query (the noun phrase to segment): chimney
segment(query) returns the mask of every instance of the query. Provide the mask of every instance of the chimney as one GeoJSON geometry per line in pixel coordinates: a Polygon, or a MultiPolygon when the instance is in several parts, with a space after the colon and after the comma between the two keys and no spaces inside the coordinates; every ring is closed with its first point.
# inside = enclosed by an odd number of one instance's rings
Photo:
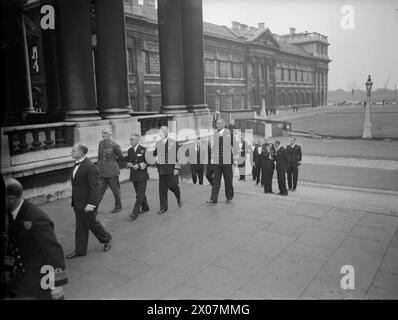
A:
{"type": "Polygon", "coordinates": [[[251,26],[250,28],[249,26],[249,31],[253,32],[253,31],[257,30],[255,27],[251,26]]]}
{"type": "Polygon", "coordinates": [[[236,21],[232,21],[232,30],[235,31],[239,31],[240,25],[240,23],[236,21]]]}
{"type": "Polygon", "coordinates": [[[259,23],[258,24],[258,29],[264,29],[265,27],[265,23],[263,22],[259,23]]]}
{"type": "Polygon", "coordinates": [[[248,25],[244,24],[240,24],[240,31],[245,32],[248,30],[248,25]]]}
{"type": "Polygon", "coordinates": [[[291,27],[290,30],[290,34],[292,34],[290,35],[295,34],[296,30],[296,28],[291,27]]]}

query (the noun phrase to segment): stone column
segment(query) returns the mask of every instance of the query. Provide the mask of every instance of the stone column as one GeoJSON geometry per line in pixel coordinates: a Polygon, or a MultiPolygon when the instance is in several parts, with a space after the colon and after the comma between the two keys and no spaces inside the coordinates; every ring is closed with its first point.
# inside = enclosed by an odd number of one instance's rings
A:
{"type": "Polygon", "coordinates": [[[247,59],[245,64],[246,64],[245,70],[246,72],[246,109],[251,109],[253,108],[251,94],[252,94],[251,89],[251,72],[252,74],[251,65],[251,58],[247,59]]]}
{"type": "Polygon", "coordinates": [[[183,39],[184,73],[185,102],[189,111],[195,112],[198,111],[209,111],[208,107],[205,103],[205,85],[204,68],[203,29],[202,4],[202,0],[182,0],[182,21],[183,39]]]}
{"type": "Polygon", "coordinates": [[[324,93],[324,100],[326,106],[327,104],[328,82],[328,69],[325,69],[324,82],[324,88],[325,92],[324,93]]]}
{"type": "Polygon", "coordinates": [[[161,81],[162,103],[161,112],[166,113],[187,113],[187,108],[185,105],[184,82],[183,43],[182,33],[181,0],[158,0],[158,17],[159,39],[160,72],[161,76],[161,81]]]}
{"type": "Polygon", "coordinates": [[[60,96],[61,106],[65,113],[65,121],[78,121],[101,120],[96,105],[92,49],[90,12],[90,0],[68,0],[68,1],[58,1],[58,10],[56,11],[57,57],[59,65],[60,85],[60,96]]]}
{"type": "Polygon", "coordinates": [[[97,42],[97,48],[95,58],[96,65],[97,103],[103,119],[113,119],[126,118],[130,117],[128,105],[129,101],[128,78],[125,35],[125,28],[124,7],[123,0],[95,0],[95,7],[96,32],[97,42]]]}

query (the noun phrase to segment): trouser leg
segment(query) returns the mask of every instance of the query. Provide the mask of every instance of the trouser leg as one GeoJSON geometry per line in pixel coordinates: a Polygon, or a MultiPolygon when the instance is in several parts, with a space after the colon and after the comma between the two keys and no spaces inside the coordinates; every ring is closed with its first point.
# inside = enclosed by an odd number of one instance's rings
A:
{"type": "Polygon", "coordinates": [[[233,182],[233,169],[232,165],[223,165],[223,173],[225,189],[225,195],[227,200],[232,200],[234,195],[233,182]]]}
{"type": "Polygon", "coordinates": [[[112,238],[109,232],[107,232],[103,226],[97,219],[97,212],[95,209],[93,212],[89,212],[85,213],[86,215],[87,223],[90,230],[94,235],[100,243],[104,244],[110,242],[112,238]]]}
{"type": "Polygon", "coordinates": [[[208,165],[207,163],[206,172],[206,177],[210,184],[211,185],[213,185],[214,175],[213,165],[209,163],[208,165]]]}
{"type": "Polygon", "coordinates": [[[173,192],[178,202],[179,201],[181,200],[181,195],[179,186],[178,181],[178,175],[169,175],[168,178],[168,189],[173,192]]]}
{"type": "Polygon", "coordinates": [[[114,196],[115,202],[115,208],[122,208],[121,200],[120,185],[119,180],[119,176],[115,176],[117,177],[112,177],[108,179],[108,182],[114,196]]]}
{"type": "Polygon", "coordinates": [[[291,189],[292,187],[292,182],[293,170],[291,166],[290,165],[287,171],[287,176],[288,188],[291,189]]]}
{"type": "Polygon", "coordinates": [[[168,182],[167,175],[159,175],[159,189],[160,209],[163,210],[167,210],[168,208],[168,198],[167,200],[168,194],[168,182]]]}
{"type": "Polygon", "coordinates": [[[87,249],[89,233],[89,226],[88,228],[87,222],[85,218],[86,213],[82,210],[74,209],[75,213],[76,220],[75,233],[75,251],[77,254],[84,255],[87,253],[87,249]]]}
{"type": "Polygon", "coordinates": [[[139,213],[141,209],[141,208],[146,209],[145,206],[145,202],[146,198],[145,194],[146,188],[146,180],[142,181],[134,182],[134,186],[136,194],[136,201],[133,210],[132,215],[133,215],[137,216],[139,213]]]}
{"type": "Polygon", "coordinates": [[[202,164],[198,164],[197,166],[197,170],[198,174],[199,184],[203,185],[204,168],[204,165],[202,164]]]}
{"type": "Polygon", "coordinates": [[[108,178],[100,177],[98,179],[98,185],[99,199],[99,203],[101,203],[103,197],[107,189],[108,183],[108,178]]]}
{"type": "Polygon", "coordinates": [[[191,164],[190,167],[192,179],[193,183],[196,184],[197,182],[197,176],[196,169],[194,164],[191,164]]]}
{"type": "Polygon", "coordinates": [[[220,165],[213,165],[214,174],[213,178],[213,182],[211,192],[211,200],[215,202],[217,202],[221,183],[222,171],[222,169],[220,165]]]}
{"type": "Polygon", "coordinates": [[[296,167],[293,167],[293,188],[295,189],[297,188],[298,174],[298,166],[294,166],[296,167]]]}

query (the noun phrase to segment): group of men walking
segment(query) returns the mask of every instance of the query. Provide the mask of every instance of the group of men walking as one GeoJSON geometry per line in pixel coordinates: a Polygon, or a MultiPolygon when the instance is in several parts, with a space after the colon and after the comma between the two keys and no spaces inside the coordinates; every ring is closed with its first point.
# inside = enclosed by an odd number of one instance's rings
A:
{"type": "MultiPolygon", "coordinates": [[[[75,144],[70,154],[75,161],[71,174],[72,195],[71,204],[75,214],[75,250],[66,256],[67,260],[87,255],[89,231],[103,244],[103,251],[110,251],[112,236],[97,219],[98,209],[109,184],[115,200],[111,213],[118,213],[122,208],[119,178],[120,166],[130,168],[130,178],[137,197],[130,216],[133,221],[140,215],[150,210],[146,192],[147,182],[149,178],[147,155],[154,156],[159,176],[159,194],[160,208],[157,214],[164,214],[168,209],[168,190],[174,194],[178,207],[182,207],[182,199],[179,181],[181,166],[178,157],[178,150],[181,146],[173,139],[168,136],[168,127],[160,127],[160,138],[155,144],[154,150],[148,153],[146,147],[140,144],[140,135],[135,133],[130,136],[130,146],[125,159],[119,145],[111,139],[111,129],[105,128],[101,131],[102,139],[99,143],[97,165],[87,157],[88,147],[82,143],[75,144]]],[[[62,285],[67,283],[65,271],[64,253],[61,245],[57,242],[52,221],[43,211],[22,198],[22,186],[16,179],[6,179],[6,190],[7,223],[9,239],[6,251],[9,256],[10,265],[14,266],[16,257],[23,256],[24,263],[18,264],[16,297],[29,297],[41,299],[63,299],[62,285]],[[40,286],[42,274],[40,266],[49,264],[55,271],[55,285],[49,290],[40,286]]],[[[207,146],[207,161],[202,161],[201,145],[198,140],[193,148],[194,154],[188,155],[196,159],[190,164],[193,182],[203,184],[204,171],[211,186],[210,198],[207,203],[213,205],[217,205],[222,177],[224,181],[226,202],[231,203],[234,196],[233,175],[234,151],[237,150],[243,162],[238,165],[241,180],[245,179],[246,159],[251,147],[243,141],[237,141],[232,132],[225,128],[225,121],[219,117],[214,124],[214,132],[207,146]],[[207,162],[205,172],[203,162],[207,162]]],[[[289,191],[297,189],[298,167],[302,159],[301,148],[295,142],[295,138],[291,138],[290,145],[285,149],[278,140],[274,144],[268,143],[266,139],[262,145],[259,140],[253,147],[253,180],[262,185],[265,193],[272,193],[272,179],[275,168],[277,172],[279,191],[280,195],[287,195],[286,178],[287,173],[289,191]]]]}

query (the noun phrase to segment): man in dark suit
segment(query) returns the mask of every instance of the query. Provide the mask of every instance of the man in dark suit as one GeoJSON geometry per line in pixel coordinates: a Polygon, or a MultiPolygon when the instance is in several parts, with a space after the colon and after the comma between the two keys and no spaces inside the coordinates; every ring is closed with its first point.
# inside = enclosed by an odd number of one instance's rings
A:
{"type": "Polygon", "coordinates": [[[206,178],[209,182],[210,185],[213,185],[214,175],[213,164],[212,166],[211,159],[211,142],[209,138],[208,143],[208,161],[206,167],[206,178]]]}
{"type": "Polygon", "coordinates": [[[162,214],[168,210],[168,189],[173,192],[177,200],[178,206],[182,207],[181,195],[178,178],[181,166],[177,159],[177,142],[174,140],[168,137],[168,127],[162,126],[160,130],[161,139],[156,142],[155,148],[153,155],[158,157],[157,165],[159,176],[159,187],[160,209],[157,214],[162,214]]]}
{"type": "Polygon", "coordinates": [[[231,203],[234,195],[233,180],[233,156],[232,151],[234,144],[234,137],[230,131],[225,128],[225,123],[223,119],[218,119],[216,125],[217,129],[214,134],[214,142],[212,148],[212,165],[214,172],[214,176],[210,199],[206,203],[215,204],[218,202],[218,197],[221,184],[221,178],[224,177],[225,189],[226,202],[231,203]]]}
{"type": "Polygon", "coordinates": [[[241,140],[241,141],[239,145],[240,149],[240,155],[244,160],[244,161],[238,164],[238,168],[240,176],[239,181],[245,181],[246,163],[247,154],[249,153],[248,146],[242,135],[241,140]]]}
{"type": "Polygon", "coordinates": [[[302,155],[301,147],[300,146],[296,144],[296,140],[293,136],[290,141],[290,145],[287,146],[286,151],[288,159],[288,167],[287,174],[288,186],[289,190],[295,191],[297,187],[298,175],[298,166],[300,166],[301,165],[302,155]]]}
{"type": "Polygon", "coordinates": [[[12,178],[8,178],[5,182],[6,186],[6,207],[7,211],[6,216],[7,234],[7,267],[1,277],[7,280],[8,294],[8,298],[25,299],[63,299],[63,290],[62,286],[68,283],[65,271],[65,267],[64,252],[62,247],[58,242],[54,230],[54,224],[47,215],[40,209],[23,198],[23,189],[21,184],[16,180],[12,178]],[[51,280],[53,275],[54,282],[51,280]]]}
{"type": "Polygon", "coordinates": [[[261,154],[262,150],[262,146],[260,140],[257,140],[253,152],[253,159],[254,173],[254,177],[256,181],[256,185],[258,185],[259,184],[261,179],[262,159],[261,154]]]}
{"type": "Polygon", "coordinates": [[[130,217],[134,220],[138,217],[139,214],[149,211],[149,207],[146,195],[146,191],[147,181],[149,177],[147,169],[147,163],[145,157],[146,148],[140,144],[140,134],[132,134],[130,138],[130,142],[132,146],[128,151],[127,160],[127,167],[130,168],[130,179],[133,183],[136,194],[136,201],[130,217]]]}
{"type": "Polygon", "coordinates": [[[288,164],[288,160],[286,152],[286,151],[281,145],[279,140],[275,141],[276,155],[275,154],[276,167],[278,183],[279,190],[279,194],[283,196],[287,196],[288,192],[286,186],[286,171],[288,164]]]}
{"type": "Polygon", "coordinates": [[[114,196],[115,202],[114,208],[110,213],[117,213],[122,209],[120,189],[119,176],[120,174],[119,165],[124,159],[121,150],[120,146],[115,142],[111,140],[111,130],[108,128],[104,128],[101,133],[103,140],[99,141],[98,152],[98,158],[99,188],[99,202],[101,202],[104,194],[106,191],[109,184],[114,196]]]}
{"type": "Polygon", "coordinates": [[[272,180],[275,167],[274,159],[275,153],[275,149],[272,143],[268,143],[266,139],[264,139],[264,143],[262,146],[262,179],[264,187],[264,193],[273,193],[272,190],[272,180]]]}
{"type": "Polygon", "coordinates": [[[72,200],[71,205],[74,209],[76,219],[75,242],[75,251],[65,257],[69,260],[81,256],[85,256],[87,252],[88,239],[89,235],[89,230],[93,233],[100,243],[105,244],[103,249],[106,253],[111,247],[111,236],[104,228],[97,219],[97,209],[99,201],[98,184],[98,172],[96,167],[87,157],[88,148],[85,144],[78,143],[73,146],[71,154],[75,161],[71,179],[72,183],[72,200]]]}
{"type": "Polygon", "coordinates": [[[200,185],[203,185],[204,167],[203,161],[201,161],[201,153],[200,142],[201,141],[197,140],[194,147],[195,153],[191,158],[191,155],[190,158],[190,162],[192,157],[196,159],[190,163],[191,174],[193,183],[196,184],[198,180],[200,185]]]}

